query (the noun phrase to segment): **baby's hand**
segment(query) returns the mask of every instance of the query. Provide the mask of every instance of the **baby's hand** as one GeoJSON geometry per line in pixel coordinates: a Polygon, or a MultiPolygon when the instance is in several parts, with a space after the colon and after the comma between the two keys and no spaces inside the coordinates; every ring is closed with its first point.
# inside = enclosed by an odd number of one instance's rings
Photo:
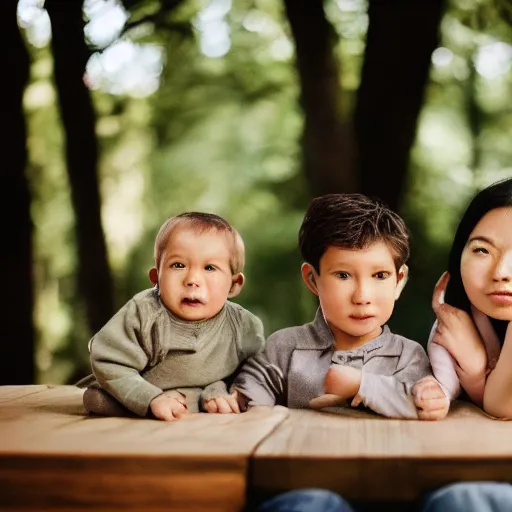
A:
{"type": "Polygon", "coordinates": [[[427,376],[416,383],[413,387],[412,392],[417,410],[419,419],[424,420],[436,420],[443,419],[448,413],[450,402],[436,379],[432,376],[427,376]]]}
{"type": "Polygon", "coordinates": [[[151,401],[150,406],[151,411],[156,418],[166,421],[173,421],[180,418],[184,415],[189,414],[185,396],[177,391],[170,391],[158,396],[151,401]]]}
{"type": "Polygon", "coordinates": [[[238,402],[238,392],[234,390],[233,394],[226,395],[214,398],[204,401],[203,408],[209,413],[215,413],[226,414],[233,413],[240,414],[240,408],[238,402]]]}

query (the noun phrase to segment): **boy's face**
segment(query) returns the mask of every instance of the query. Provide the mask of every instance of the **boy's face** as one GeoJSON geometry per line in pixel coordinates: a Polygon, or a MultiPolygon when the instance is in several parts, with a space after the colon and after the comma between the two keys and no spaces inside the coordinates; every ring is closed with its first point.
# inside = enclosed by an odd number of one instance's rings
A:
{"type": "Polygon", "coordinates": [[[400,285],[405,273],[401,271],[398,276],[391,251],[384,242],[376,242],[362,250],[353,250],[332,246],[327,249],[320,261],[320,274],[317,274],[312,266],[304,263],[302,272],[307,285],[318,297],[326,320],[335,337],[338,349],[356,347],[380,335],[382,326],[389,320],[402,287],[400,285]],[[313,280],[308,274],[313,273],[313,280]]]}
{"type": "Polygon", "coordinates": [[[222,308],[228,298],[237,295],[240,291],[243,284],[243,274],[233,276],[230,267],[231,246],[227,234],[221,233],[214,230],[198,233],[186,228],[176,230],[169,238],[162,254],[159,268],[150,270],[150,280],[159,286],[160,297],[164,305],[176,316],[187,321],[198,321],[214,317],[222,308]]]}

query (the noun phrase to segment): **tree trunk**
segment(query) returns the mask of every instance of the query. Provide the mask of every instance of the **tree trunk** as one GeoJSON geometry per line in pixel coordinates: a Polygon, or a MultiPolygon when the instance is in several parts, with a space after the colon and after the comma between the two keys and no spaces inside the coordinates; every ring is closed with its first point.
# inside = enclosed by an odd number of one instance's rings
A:
{"type": "Polygon", "coordinates": [[[0,385],[13,385],[30,384],[34,382],[34,340],[35,336],[33,320],[34,295],[32,257],[33,253],[32,236],[33,228],[30,213],[31,198],[26,175],[27,154],[26,145],[26,127],[22,103],[23,95],[29,76],[29,57],[17,23],[17,2],[5,2],[0,24],[6,43],[2,49],[1,57],[3,62],[4,77],[0,82],[0,110],[4,127],[0,145],[2,157],[1,214],[2,223],[1,282],[3,288],[2,299],[2,310],[6,316],[2,326],[1,344],[3,353],[0,359],[0,385]]]}
{"type": "Polygon", "coordinates": [[[78,257],[78,290],[85,304],[89,328],[93,333],[100,329],[113,313],[113,288],[105,241],[101,221],[101,204],[99,192],[97,163],[98,151],[95,129],[95,114],[90,95],[83,81],[86,63],[89,57],[89,52],[85,42],[83,29],[82,0],[46,0],[45,6],[48,12],[52,26],[52,48],[54,60],[54,75],[62,121],[64,126],[66,138],[66,159],[71,191],[75,220],[78,257]]]}
{"type": "Polygon", "coordinates": [[[357,183],[353,166],[352,138],[349,126],[344,124],[340,115],[341,95],[338,64],[333,49],[334,31],[325,16],[322,0],[283,0],[295,43],[296,61],[300,83],[300,101],[304,112],[303,153],[303,163],[310,191],[313,196],[329,193],[356,191],[357,183]]]}
{"type": "Polygon", "coordinates": [[[355,134],[358,159],[357,165],[361,191],[367,195],[381,197],[392,209],[399,210],[409,163],[409,154],[414,141],[417,121],[423,101],[425,87],[428,81],[432,51],[437,47],[439,27],[443,9],[444,0],[369,0],[369,27],[367,35],[365,55],[355,115],[355,134]]]}

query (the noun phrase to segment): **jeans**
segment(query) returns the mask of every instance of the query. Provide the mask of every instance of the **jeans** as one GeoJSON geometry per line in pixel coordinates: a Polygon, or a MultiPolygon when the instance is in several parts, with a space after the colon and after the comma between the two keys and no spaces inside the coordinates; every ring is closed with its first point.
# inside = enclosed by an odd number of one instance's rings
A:
{"type": "Polygon", "coordinates": [[[264,502],[257,508],[257,512],[353,512],[353,510],[345,500],[337,494],[328,490],[311,488],[291,491],[280,494],[264,502]]]}
{"type": "Polygon", "coordinates": [[[487,482],[464,482],[445,486],[427,495],[420,512],[512,512],[512,487],[509,483],[487,482]]]}

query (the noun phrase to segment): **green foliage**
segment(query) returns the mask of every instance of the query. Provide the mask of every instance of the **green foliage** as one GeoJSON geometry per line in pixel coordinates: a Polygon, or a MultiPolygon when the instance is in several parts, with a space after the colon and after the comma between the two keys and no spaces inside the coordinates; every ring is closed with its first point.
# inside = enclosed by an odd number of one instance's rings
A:
{"type": "Polygon", "coordinates": [[[185,210],[215,211],[230,220],[242,234],[247,248],[247,286],[238,300],[263,318],[268,332],[284,326],[308,321],[314,309],[313,301],[290,302],[289,296],[299,297],[305,294],[300,281],[300,260],[297,249],[296,235],[307,196],[299,169],[297,141],[301,131],[301,121],[296,102],[297,88],[291,62],[272,58],[272,45],[283,36],[280,25],[265,12],[251,10],[248,14],[232,8],[229,12],[233,50],[221,59],[212,59],[200,54],[196,40],[169,40],[168,58],[162,79],[162,86],[153,99],[154,114],[152,121],[156,140],[147,181],[145,212],[149,233],[131,255],[127,276],[135,276],[138,268],[140,277],[127,284],[128,296],[147,284],[145,272],[140,274],[141,264],[145,271],[151,264],[153,238],[160,224],[169,216],[185,210]],[[268,38],[244,28],[243,18],[253,15],[253,26],[264,26],[269,32],[268,38]]]}
{"type": "MultiPolygon", "coordinates": [[[[153,242],[158,227],[169,216],[185,210],[213,211],[233,222],[245,240],[247,284],[238,300],[264,320],[267,333],[312,319],[317,301],[301,282],[297,233],[309,195],[300,168],[302,116],[298,103],[298,86],[293,60],[293,46],[280,1],[264,0],[170,2],[151,0],[125,0],[123,4],[134,12],[128,22],[137,25],[123,37],[162,47],[165,55],[158,91],[146,97],[109,93],[99,85],[93,93],[98,119],[103,221],[116,281],[118,306],[149,284],[146,273],[152,264],[153,242]],[[225,9],[216,21],[228,27],[230,51],[208,58],[208,46],[204,12],[214,4],[225,9]]],[[[434,62],[413,152],[403,212],[411,232],[411,277],[390,323],[396,331],[425,342],[432,320],[429,295],[444,266],[456,223],[469,197],[479,188],[499,178],[512,175],[509,136],[512,129],[511,69],[490,76],[489,64],[496,55],[481,53],[496,43],[511,43],[510,12],[504,0],[454,0],[447,10],[442,27],[442,50],[433,56],[434,62]]],[[[51,81],[51,59],[48,48],[33,49],[32,80],[25,98],[29,128],[30,178],[34,200],[32,212],[35,228],[37,309],[39,382],[62,382],[74,379],[77,369],[87,364],[88,333],[75,287],[76,261],[72,213],[63,156],[63,136],[51,81]]],[[[345,115],[350,116],[359,81],[367,22],[365,2],[356,0],[326,1],[327,15],[336,30],[345,115]]]]}

